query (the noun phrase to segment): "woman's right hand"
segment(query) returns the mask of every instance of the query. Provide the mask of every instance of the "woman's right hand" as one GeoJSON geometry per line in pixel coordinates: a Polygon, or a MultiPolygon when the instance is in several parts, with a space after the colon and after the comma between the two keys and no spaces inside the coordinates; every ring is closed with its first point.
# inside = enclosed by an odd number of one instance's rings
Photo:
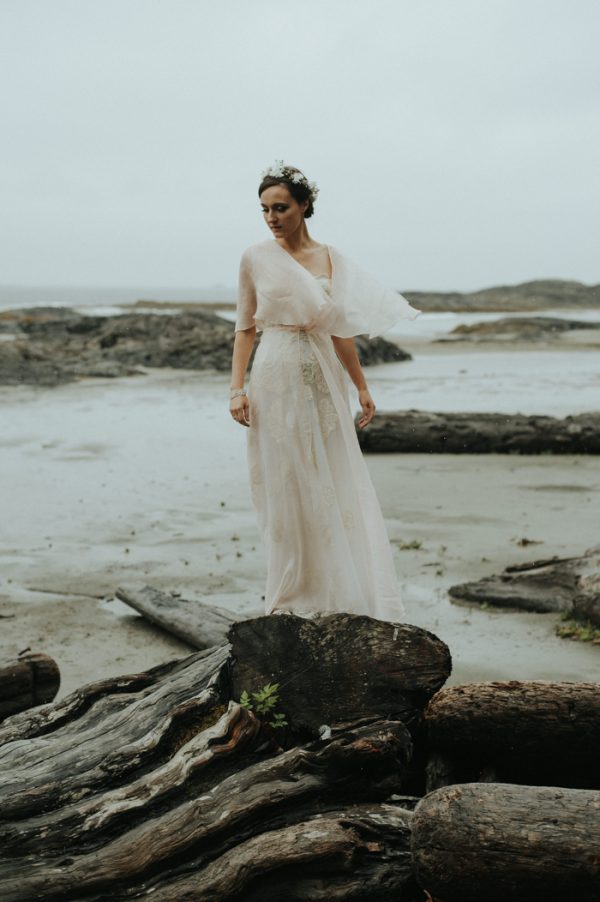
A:
{"type": "Polygon", "coordinates": [[[248,396],[246,395],[241,395],[230,400],[230,411],[233,418],[235,420],[242,425],[246,426],[250,426],[250,410],[248,396]]]}

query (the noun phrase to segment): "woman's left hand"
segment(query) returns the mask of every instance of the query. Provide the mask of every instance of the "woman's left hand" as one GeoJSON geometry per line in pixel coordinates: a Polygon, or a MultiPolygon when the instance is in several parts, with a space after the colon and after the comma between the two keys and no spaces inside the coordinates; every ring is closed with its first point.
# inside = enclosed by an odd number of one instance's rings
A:
{"type": "Polygon", "coordinates": [[[363,415],[358,423],[359,428],[363,428],[372,420],[375,413],[375,404],[367,388],[358,392],[358,399],[362,409],[363,415]]]}

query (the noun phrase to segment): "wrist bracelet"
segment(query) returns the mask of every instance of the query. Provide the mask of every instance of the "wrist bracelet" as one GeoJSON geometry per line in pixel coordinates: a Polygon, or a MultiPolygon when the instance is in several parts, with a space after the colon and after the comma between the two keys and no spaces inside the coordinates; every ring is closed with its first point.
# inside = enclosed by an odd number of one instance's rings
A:
{"type": "Polygon", "coordinates": [[[246,390],[242,388],[240,389],[231,389],[230,392],[230,400],[238,396],[242,396],[246,395],[246,390]]]}

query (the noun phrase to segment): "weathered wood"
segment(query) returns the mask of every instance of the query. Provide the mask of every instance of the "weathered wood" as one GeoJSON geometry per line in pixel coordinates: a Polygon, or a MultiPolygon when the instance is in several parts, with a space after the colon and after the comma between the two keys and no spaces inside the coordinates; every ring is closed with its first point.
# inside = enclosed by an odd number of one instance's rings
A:
{"type": "Polygon", "coordinates": [[[228,649],[224,646],[208,655],[198,653],[177,663],[135,691],[131,691],[127,677],[105,681],[103,692],[85,705],[78,693],[68,697],[53,710],[49,705],[46,725],[40,727],[22,714],[8,719],[0,730],[0,819],[26,817],[42,810],[46,812],[75,801],[79,805],[99,791],[105,791],[163,760],[191,732],[196,733],[210,711],[227,700],[228,649]]]}
{"type": "Polygon", "coordinates": [[[560,419],[548,416],[476,412],[432,412],[412,410],[376,413],[367,429],[356,431],[363,452],[480,454],[484,453],[519,454],[600,454],[600,413],[585,413],[560,419]]]}
{"type": "Polygon", "coordinates": [[[564,902],[572,899],[578,902],[596,902],[600,897],[600,793],[594,791],[500,784],[471,783],[455,785],[429,794],[420,802],[413,815],[411,844],[418,883],[434,897],[449,902],[564,902]]]}
{"type": "MultiPolygon", "coordinates": [[[[22,807],[10,806],[11,823],[0,828],[3,859],[0,863],[0,888],[4,902],[37,898],[43,891],[45,900],[79,898],[111,888],[111,899],[127,888],[135,898],[151,886],[178,876],[183,859],[186,871],[202,869],[216,858],[256,835],[281,827],[337,804],[346,795],[354,799],[380,792],[383,798],[401,781],[401,765],[407,750],[407,737],[404,725],[380,722],[350,731],[302,749],[294,748],[265,760],[243,760],[240,771],[234,773],[223,755],[240,754],[240,743],[233,742],[231,720],[241,721],[244,742],[256,736],[254,715],[234,703],[218,723],[183,745],[169,763],[144,772],[124,787],[117,786],[101,796],[85,794],[83,803],[72,797],[58,810],[37,815],[30,809],[26,818],[22,807]]],[[[229,898],[225,891],[214,898],[229,898]]]]}
{"type": "Polygon", "coordinates": [[[0,728],[0,898],[5,902],[128,899],[152,896],[157,899],[278,899],[290,879],[294,884],[289,899],[398,899],[411,882],[407,847],[410,813],[386,801],[401,794],[413,744],[407,726],[450,669],[445,645],[422,629],[342,615],[316,622],[290,616],[250,620],[251,635],[265,639],[262,657],[235,624],[235,657],[229,645],[202,651],[150,671],[93,684],[52,705],[10,717],[0,728]],[[258,666],[267,649],[282,673],[287,662],[295,684],[302,678],[288,644],[296,620],[304,629],[295,639],[308,655],[321,651],[327,730],[316,732],[324,721],[309,712],[320,703],[306,692],[303,713],[297,684],[293,695],[282,684],[279,707],[291,722],[287,732],[271,729],[238,703],[233,674],[254,674],[259,681],[245,686],[250,692],[267,682],[258,666]],[[343,675],[351,650],[356,658],[358,647],[374,690],[359,690],[356,666],[345,685],[343,675]],[[343,679],[336,687],[326,668],[343,679]],[[348,690],[359,696],[350,703],[345,697],[348,690]]]}
{"type": "Polygon", "coordinates": [[[225,609],[204,602],[188,600],[178,595],[169,594],[148,586],[118,587],[115,593],[116,597],[132,607],[151,622],[196,648],[201,649],[226,644],[226,636],[229,628],[238,618],[225,609]]]}
{"type": "Polygon", "coordinates": [[[429,754],[427,791],[453,783],[488,780],[528,784],[600,789],[600,769],[598,765],[598,749],[600,745],[600,684],[535,681],[509,681],[476,683],[446,687],[434,696],[425,710],[424,718],[429,754]]]}
{"type": "Polygon", "coordinates": [[[377,900],[381,902],[400,902],[420,897],[412,873],[412,862],[409,848],[412,813],[390,804],[350,805],[345,808],[318,814],[307,820],[253,837],[208,865],[200,875],[186,876],[153,892],[152,898],[158,902],[195,902],[200,899],[206,902],[228,899],[242,899],[246,902],[313,902],[339,900],[377,900]]]}
{"type": "Polygon", "coordinates": [[[232,626],[229,632],[234,663],[232,678],[234,698],[238,698],[243,690],[251,691],[268,683],[279,683],[283,707],[295,724],[313,731],[326,724],[356,720],[368,714],[395,717],[410,725],[415,723],[428,700],[445,682],[451,672],[451,660],[448,646],[431,633],[414,625],[389,623],[369,617],[344,614],[329,615],[311,620],[288,614],[242,621],[232,626]]]}
{"type": "Polygon", "coordinates": [[[60,686],[60,673],[57,663],[50,656],[40,653],[26,653],[16,659],[0,665],[0,720],[18,712],[53,701],[60,686]]]}
{"type": "Polygon", "coordinates": [[[582,556],[562,558],[555,557],[536,560],[516,565],[507,566],[501,574],[451,586],[448,591],[452,597],[477,602],[541,612],[555,611],[576,613],[600,625],[600,545],[586,550],[582,556]]]}

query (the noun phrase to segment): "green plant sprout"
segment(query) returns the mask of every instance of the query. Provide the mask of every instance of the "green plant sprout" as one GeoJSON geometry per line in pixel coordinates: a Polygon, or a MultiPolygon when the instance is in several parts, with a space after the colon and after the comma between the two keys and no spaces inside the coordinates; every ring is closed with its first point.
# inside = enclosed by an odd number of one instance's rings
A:
{"type": "Polygon", "coordinates": [[[282,728],[288,725],[284,713],[273,711],[279,700],[278,691],[280,683],[269,684],[267,683],[259,690],[250,694],[244,689],[241,694],[239,705],[253,712],[273,728],[282,728]]]}
{"type": "Polygon", "coordinates": [[[578,641],[589,642],[596,645],[600,645],[600,629],[589,621],[585,622],[576,621],[569,619],[569,613],[564,611],[561,619],[568,621],[563,625],[558,624],[556,627],[556,632],[559,637],[578,641]]]}

